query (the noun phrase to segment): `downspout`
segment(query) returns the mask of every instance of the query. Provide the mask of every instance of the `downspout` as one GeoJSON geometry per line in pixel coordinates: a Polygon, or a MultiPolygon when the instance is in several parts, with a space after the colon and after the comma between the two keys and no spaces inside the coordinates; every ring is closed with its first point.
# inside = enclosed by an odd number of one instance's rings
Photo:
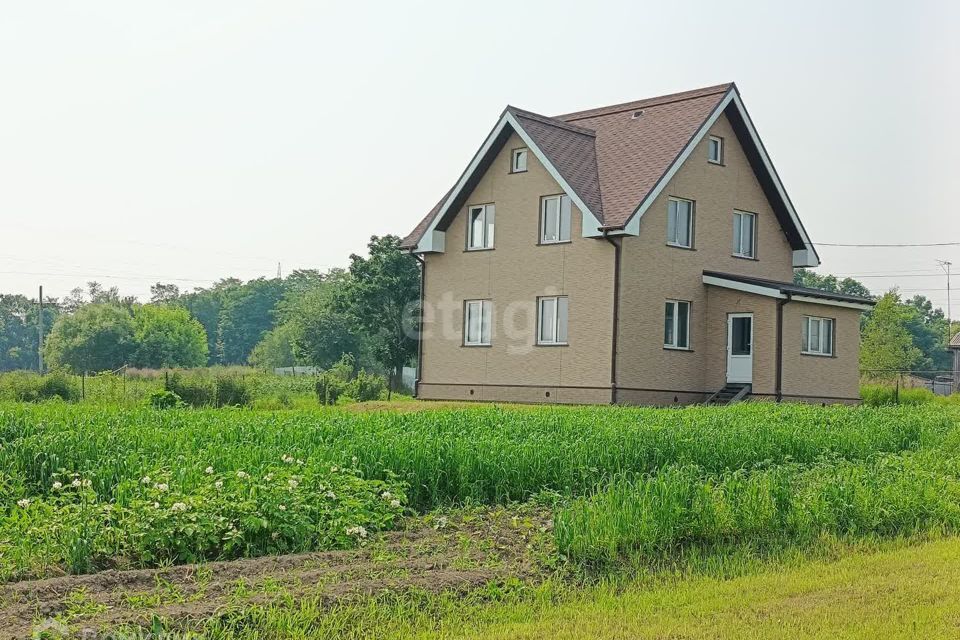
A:
{"type": "Polygon", "coordinates": [[[614,264],[612,336],[611,345],[611,404],[617,404],[617,359],[619,324],[619,307],[621,260],[622,240],[610,238],[607,230],[603,230],[603,238],[611,244],[614,248],[614,264]]]}
{"type": "Polygon", "coordinates": [[[420,264],[421,271],[419,316],[418,321],[418,354],[416,376],[414,384],[414,397],[419,399],[419,386],[422,378],[423,368],[423,340],[425,281],[426,275],[426,264],[425,259],[416,254],[411,254],[420,264]]]}
{"type": "Polygon", "coordinates": [[[783,394],[783,307],[792,300],[791,294],[786,292],[786,298],[777,300],[776,327],[776,338],[777,342],[776,349],[776,373],[775,386],[776,402],[782,402],[783,394]]]}

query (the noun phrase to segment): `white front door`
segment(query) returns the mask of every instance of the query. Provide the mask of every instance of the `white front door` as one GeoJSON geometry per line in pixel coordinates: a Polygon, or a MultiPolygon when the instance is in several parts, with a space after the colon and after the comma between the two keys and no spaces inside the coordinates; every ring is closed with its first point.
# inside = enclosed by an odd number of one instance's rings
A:
{"type": "Polygon", "coordinates": [[[753,347],[753,314],[749,313],[728,314],[727,347],[727,383],[752,383],[753,347]]]}

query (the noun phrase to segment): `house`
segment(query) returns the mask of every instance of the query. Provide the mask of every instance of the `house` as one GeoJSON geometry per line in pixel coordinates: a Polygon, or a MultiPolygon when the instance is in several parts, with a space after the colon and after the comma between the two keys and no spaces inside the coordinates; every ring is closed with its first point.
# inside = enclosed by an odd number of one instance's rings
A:
{"type": "Polygon", "coordinates": [[[835,403],[858,403],[859,315],[873,304],[870,300],[792,285],[794,267],[817,267],[819,258],[732,83],[681,93],[551,117],[508,106],[454,186],[403,241],[402,246],[420,259],[423,271],[420,352],[416,391],[419,398],[521,402],[679,404],[731,397],[835,403]]]}

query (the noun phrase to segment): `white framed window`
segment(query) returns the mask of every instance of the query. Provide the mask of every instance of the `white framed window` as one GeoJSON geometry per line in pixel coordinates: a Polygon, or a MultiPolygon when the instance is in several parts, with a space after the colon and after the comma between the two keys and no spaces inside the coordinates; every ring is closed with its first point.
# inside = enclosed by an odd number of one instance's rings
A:
{"type": "Polygon", "coordinates": [[[511,173],[518,173],[527,171],[528,150],[525,148],[520,148],[512,150],[511,161],[511,173]]]}
{"type": "Polygon", "coordinates": [[[722,164],[723,160],[723,138],[716,136],[709,136],[708,145],[708,162],[715,164],[722,164]]]}
{"type": "Polygon", "coordinates": [[[690,301],[667,300],[665,304],[664,347],[672,349],[690,349],[690,301]]]}
{"type": "Polygon", "coordinates": [[[832,356],[834,349],[834,320],[830,318],[804,316],[802,326],[802,353],[813,355],[832,356]]]}
{"type": "Polygon", "coordinates": [[[735,211],[733,221],[733,255],[737,257],[751,258],[755,258],[756,228],[756,215],[752,213],[735,211]]]}
{"type": "Polygon", "coordinates": [[[693,241],[693,209],[694,205],[693,201],[670,197],[668,205],[667,244],[673,246],[684,248],[691,248],[693,241]]]}
{"type": "Polygon", "coordinates": [[[571,202],[569,197],[565,195],[557,195],[541,198],[540,243],[545,244],[571,241],[571,202]]]}
{"type": "Polygon", "coordinates": [[[537,343],[543,345],[566,345],[568,337],[568,297],[564,296],[538,297],[538,324],[537,343]]]}
{"type": "Polygon", "coordinates": [[[467,250],[490,249],[494,247],[495,208],[493,204],[477,205],[468,207],[468,231],[467,250]]]}
{"type": "Polygon", "coordinates": [[[491,346],[492,312],[492,300],[467,300],[464,304],[464,338],[463,342],[465,346],[491,346]]]}

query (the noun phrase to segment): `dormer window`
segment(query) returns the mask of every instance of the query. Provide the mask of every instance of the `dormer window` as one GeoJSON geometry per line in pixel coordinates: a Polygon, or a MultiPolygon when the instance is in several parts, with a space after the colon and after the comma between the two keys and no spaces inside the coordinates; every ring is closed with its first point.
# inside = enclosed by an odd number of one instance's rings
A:
{"type": "Polygon", "coordinates": [[[527,171],[527,166],[528,150],[525,148],[520,148],[512,150],[511,173],[519,173],[527,171]]]}
{"type": "Polygon", "coordinates": [[[708,162],[715,164],[723,164],[723,138],[715,136],[710,136],[708,143],[708,162]]]}

